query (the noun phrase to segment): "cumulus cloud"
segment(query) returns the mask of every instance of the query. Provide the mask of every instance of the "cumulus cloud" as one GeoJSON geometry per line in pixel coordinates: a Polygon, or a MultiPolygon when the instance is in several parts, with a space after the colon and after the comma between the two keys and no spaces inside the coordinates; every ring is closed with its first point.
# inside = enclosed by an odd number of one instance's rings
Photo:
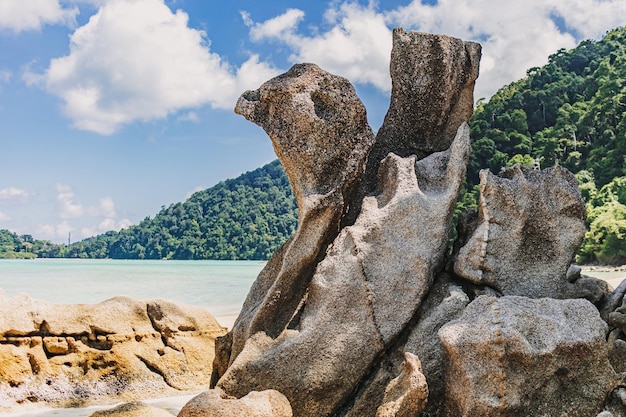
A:
{"type": "Polygon", "coordinates": [[[108,197],[104,197],[99,200],[99,207],[98,214],[103,217],[108,218],[115,218],[117,215],[115,210],[115,206],[112,198],[108,197]]]}
{"type": "Polygon", "coordinates": [[[528,68],[545,64],[549,55],[561,48],[573,48],[582,38],[599,38],[606,30],[626,22],[626,9],[622,0],[527,0],[523,2],[504,2],[497,0],[466,0],[460,1],[440,0],[433,7],[417,1],[386,14],[387,21],[393,25],[399,25],[422,31],[448,34],[466,39],[479,41],[483,46],[483,58],[481,62],[481,73],[477,86],[476,97],[488,97],[500,87],[524,76],[528,68]]]}
{"type": "Polygon", "coordinates": [[[57,214],[62,219],[72,219],[81,217],[85,214],[85,210],[81,203],[74,201],[75,195],[71,186],[59,183],[56,184],[57,195],[57,214]]]}
{"type": "Polygon", "coordinates": [[[0,29],[8,29],[17,33],[18,32],[29,30],[39,30],[44,24],[58,24],[73,25],[78,12],[78,8],[65,8],[59,4],[59,0],[2,0],[0,3],[0,29]]]}
{"type": "Polygon", "coordinates": [[[111,0],[102,6],[85,24],[71,35],[69,55],[52,60],[44,74],[26,74],[27,81],[41,83],[50,92],[60,97],[64,101],[63,110],[77,128],[107,134],[113,133],[123,125],[134,121],[161,118],[178,111],[208,104],[215,108],[232,108],[240,92],[255,87],[276,74],[277,70],[259,60],[254,54],[238,68],[232,66],[217,54],[210,51],[210,43],[203,31],[188,27],[188,15],[180,10],[173,12],[160,0],[111,0]]]}
{"type": "Polygon", "coordinates": [[[37,229],[37,234],[38,238],[43,239],[55,241],[60,241],[58,240],[65,241],[72,232],[76,229],[68,223],[67,219],[62,222],[57,224],[47,224],[39,225],[37,229]]]}
{"type": "Polygon", "coordinates": [[[331,26],[330,30],[310,36],[302,35],[298,32],[298,25],[305,13],[296,9],[287,10],[284,14],[263,22],[251,24],[250,37],[254,41],[270,40],[287,44],[293,52],[290,58],[291,62],[314,62],[329,72],[344,76],[356,83],[369,83],[384,91],[388,91],[391,85],[388,73],[391,44],[391,30],[387,27],[383,13],[379,13],[371,6],[362,6],[356,3],[343,3],[337,7],[329,9],[325,14],[325,23],[331,26]]]}
{"type": "Polygon", "coordinates": [[[197,113],[193,111],[180,115],[177,119],[179,121],[198,122],[199,118],[197,113]]]}
{"type": "Polygon", "coordinates": [[[27,202],[30,196],[30,194],[25,190],[19,188],[13,187],[6,188],[0,189],[0,202],[9,203],[20,203],[22,204],[27,202]]]}
{"type": "Polygon", "coordinates": [[[253,23],[249,14],[242,15],[250,29],[250,38],[255,42],[270,41],[283,43],[291,49],[293,62],[316,62],[326,70],[348,77],[352,82],[370,84],[383,91],[389,91],[390,83],[388,74],[389,54],[391,47],[391,27],[402,26],[408,30],[447,34],[469,40],[479,41],[483,46],[483,58],[481,62],[481,74],[476,87],[476,97],[489,97],[500,87],[524,76],[528,68],[545,64],[549,56],[561,48],[572,48],[581,40],[587,38],[598,39],[608,30],[626,22],[626,8],[623,0],[532,0],[509,2],[498,0],[440,0],[432,4],[424,4],[419,0],[414,0],[407,5],[393,9],[379,9],[374,2],[364,6],[351,2],[335,3],[325,13],[326,31],[315,30],[311,36],[303,35],[298,27],[305,17],[302,11],[293,9],[264,22],[253,23]]]}
{"type": "Polygon", "coordinates": [[[0,221],[5,222],[11,221],[13,219],[10,216],[0,211],[0,221]]]}
{"type": "Polygon", "coordinates": [[[80,233],[81,234],[80,238],[83,239],[94,236],[104,233],[108,231],[118,231],[121,229],[129,227],[133,223],[128,219],[123,219],[118,221],[113,218],[106,218],[101,220],[98,225],[89,227],[82,227],[80,233]]]}

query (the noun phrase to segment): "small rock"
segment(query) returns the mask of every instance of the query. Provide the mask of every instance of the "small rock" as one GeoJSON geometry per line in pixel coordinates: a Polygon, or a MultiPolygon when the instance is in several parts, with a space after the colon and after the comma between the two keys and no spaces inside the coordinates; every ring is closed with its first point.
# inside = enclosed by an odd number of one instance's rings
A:
{"type": "Polygon", "coordinates": [[[390,382],[385,391],[383,402],[377,411],[376,417],[391,417],[418,416],[424,411],[428,398],[428,387],[425,377],[422,372],[421,364],[417,356],[407,352],[405,355],[405,362],[401,374],[390,382]]]}
{"type": "Polygon", "coordinates": [[[293,416],[289,402],[286,397],[276,390],[268,390],[260,392],[254,391],[239,399],[227,396],[221,389],[213,389],[202,393],[191,400],[179,412],[178,417],[291,417],[293,416]]]}

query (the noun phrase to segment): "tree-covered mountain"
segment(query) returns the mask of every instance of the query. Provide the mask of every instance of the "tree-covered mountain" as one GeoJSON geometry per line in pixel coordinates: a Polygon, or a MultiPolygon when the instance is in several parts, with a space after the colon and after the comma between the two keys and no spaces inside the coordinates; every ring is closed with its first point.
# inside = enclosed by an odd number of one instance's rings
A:
{"type": "MultiPolygon", "coordinates": [[[[489,168],[494,172],[516,163],[544,168],[558,163],[576,173],[588,210],[589,230],[579,256],[580,262],[626,263],[626,27],[611,31],[600,41],[586,40],[572,50],[560,50],[551,56],[546,66],[528,69],[526,77],[502,88],[487,102],[480,99],[470,123],[473,150],[468,169],[468,179],[456,212],[476,205],[478,174],[480,169],[489,168]]],[[[12,256],[25,251],[48,257],[78,257],[148,259],[265,259],[295,231],[297,217],[294,199],[285,174],[277,160],[268,165],[195,194],[186,201],[165,207],[153,218],[146,218],[141,223],[118,232],[110,232],[67,246],[38,241],[24,242],[14,234],[12,256]]]]}
{"type": "Polygon", "coordinates": [[[29,236],[19,236],[6,230],[0,230],[0,258],[52,257],[141,259],[266,259],[294,233],[297,222],[297,210],[294,198],[285,173],[279,161],[271,163],[233,179],[226,180],[208,189],[195,193],[185,201],[165,207],[153,218],[147,217],[138,224],[117,232],[112,231],[68,245],[59,245],[44,241],[35,241],[29,236]]]}
{"type": "MultiPolygon", "coordinates": [[[[489,168],[494,172],[516,163],[544,168],[558,163],[576,173],[587,203],[589,228],[579,256],[580,262],[626,263],[626,150],[626,27],[609,31],[601,41],[585,40],[572,50],[560,50],[550,57],[548,65],[529,69],[526,77],[501,89],[487,102],[479,102],[470,123],[473,148],[468,174],[469,188],[475,196],[480,168],[489,168]]],[[[474,200],[466,195],[463,200],[465,206],[471,205],[474,200]]]]}
{"type": "Polygon", "coordinates": [[[69,247],[66,256],[72,257],[137,259],[266,259],[291,236],[295,229],[297,221],[297,212],[294,198],[285,173],[278,160],[237,178],[224,181],[206,190],[194,193],[187,201],[165,207],[153,218],[146,218],[138,224],[117,232],[110,232],[75,243],[69,247]]]}

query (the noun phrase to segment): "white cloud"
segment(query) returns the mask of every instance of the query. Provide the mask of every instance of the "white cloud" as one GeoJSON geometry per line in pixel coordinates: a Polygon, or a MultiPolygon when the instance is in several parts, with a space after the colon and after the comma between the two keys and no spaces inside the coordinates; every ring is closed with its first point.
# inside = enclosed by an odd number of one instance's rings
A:
{"type": "Polygon", "coordinates": [[[57,213],[60,219],[72,219],[81,217],[85,214],[85,210],[81,204],[74,201],[75,195],[71,186],[59,183],[56,185],[57,193],[57,213]]]}
{"type": "Polygon", "coordinates": [[[9,82],[12,76],[12,75],[11,71],[7,70],[0,70],[0,84],[9,82]]]}
{"type": "Polygon", "coordinates": [[[113,218],[106,218],[101,220],[99,224],[94,226],[81,228],[81,235],[80,239],[91,237],[104,233],[108,231],[118,231],[121,229],[129,227],[133,223],[128,219],[123,219],[118,221],[113,218]]]}
{"type": "Polygon", "coordinates": [[[64,8],[60,5],[58,0],[0,0],[0,29],[8,29],[17,32],[29,30],[39,30],[44,24],[59,24],[72,25],[78,12],[78,8],[64,8]]]}
{"type": "Polygon", "coordinates": [[[294,51],[290,58],[291,62],[312,62],[332,73],[346,77],[355,83],[369,83],[384,91],[388,91],[391,85],[388,73],[391,45],[391,30],[387,27],[383,14],[376,12],[371,6],[366,7],[353,3],[343,3],[339,7],[328,10],[325,15],[326,22],[334,26],[326,32],[312,36],[299,35],[296,28],[304,15],[300,10],[290,9],[282,15],[261,23],[256,23],[251,27],[250,36],[252,40],[259,41],[267,39],[286,43],[294,51]]]}
{"type": "Polygon", "coordinates": [[[108,197],[104,197],[99,200],[99,208],[98,212],[100,216],[110,218],[115,218],[117,215],[115,210],[115,206],[112,198],[108,197]]]}
{"type": "Polygon", "coordinates": [[[59,241],[66,242],[70,234],[76,229],[69,224],[67,220],[64,220],[63,222],[56,224],[44,224],[38,226],[36,235],[38,239],[42,239],[54,241],[59,242],[59,241]]]}
{"type": "Polygon", "coordinates": [[[267,38],[277,38],[289,41],[290,40],[286,38],[290,38],[294,37],[294,30],[299,22],[303,19],[305,14],[302,10],[296,9],[288,9],[284,14],[277,16],[262,23],[258,23],[252,24],[252,21],[249,15],[242,16],[247,25],[251,26],[250,33],[251,40],[258,41],[267,38]]]}
{"type": "Polygon", "coordinates": [[[196,122],[200,121],[197,113],[193,111],[180,115],[177,119],[179,121],[183,121],[196,122]]]}
{"type": "Polygon", "coordinates": [[[8,215],[0,211],[0,221],[7,222],[12,220],[12,218],[8,215]]]}
{"type": "Polygon", "coordinates": [[[27,202],[30,196],[30,194],[25,190],[14,187],[7,187],[9,188],[0,189],[0,202],[8,202],[12,203],[16,202],[22,204],[27,202]]]}
{"type": "Polygon", "coordinates": [[[69,55],[52,60],[44,75],[25,74],[25,80],[32,82],[36,80],[45,85],[48,91],[60,97],[64,103],[63,110],[77,128],[104,134],[112,134],[124,124],[139,120],[162,118],[178,111],[208,104],[216,108],[232,108],[241,92],[255,87],[279,72],[253,55],[238,69],[231,66],[218,55],[209,51],[209,42],[204,32],[188,27],[188,15],[179,10],[174,13],[160,0],[110,0],[83,26],[77,29],[71,37],[69,55]]]}
{"type": "Polygon", "coordinates": [[[391,10],[377,9],[375,1],[364,7],[352,2],[334,3],[325,13],[326,24],[331,28],[322,32],[313,29],[311,36],[303,35],[297,25],[304,19],[301,11],[292,9],[279,16],[260,23],[252,23],[248,14],[243,17],[250,27],[250,38],[258,42],[266,40],[282,43],[292,49],[292,62],[314,62],[330,72],[345,76],[355,83],[367,83],[387,92],[390,87],[388,69],[392,27],[402,26],[407,30],[415,30],[433,33],[442,33],[468,40],[479,41],[483,46],[483,57],[481,63],[481,74],[477,83],[475,97],[489,97],[500,87],[524,76],[528,68],[545,64],[549,56],[561,48],[572,48],[581,40],[587,38],[599,39],[605,32],[626,22],[626,6],[623,0],[533,0],[515,1],[487,0],[438,0],[435,5],[427,5],[415,0],[406,6],[391,10]]]}

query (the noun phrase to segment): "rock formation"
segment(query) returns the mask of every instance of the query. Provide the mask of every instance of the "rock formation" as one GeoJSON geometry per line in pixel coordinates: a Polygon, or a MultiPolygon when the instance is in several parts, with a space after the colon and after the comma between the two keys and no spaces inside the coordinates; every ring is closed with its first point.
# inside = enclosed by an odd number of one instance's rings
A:
{"type": "MultiPolygon", "coordinates": [[[[274,255],[255,282],[231,333],[217,340],[212,384],[227,395],[244,399],[250,392],[277,390],[287,398],[294,415],[343,417],[525,415],[595,415],[604,411],[614,413],[618,406],[607,401],[626,390],[610,364],[610,352],[626,355],[621,305],[624,294],[608,294],[608,288],[570,265],[584,234],[585,209],[572,174],[559,167],[537,172],[516,166],[498,175],[482,172],[479,212],[460,216],[459,236],[451,253],[448,248],[455,203],[464,178],[470,149],[468,120],[472,112],[474,83],[478,74],[480,45],[448,37],[395,29],[390,69],[393,87],[389,111],[375,140],[365,118],[365,110],[349,83],[310,64],[299,65],[241,96],[235,111],[266,129],[288,174],[300,210],[299,227],[294,237],[274,255]],[[607,328],[602,316],[615,326],[613,346],[606,343],[607,328]]],[[[213,398],[221,391],[209,391],[205,396],[213,398]]]]}
{"type": "Polygon", "coordinates": [[[535,299],[514,296],[496,297],[480,296],[468,305],[460,318],[443,326],[439,332],[445,351],[445,376],[446,384],[445,415],[474,417],[491,416],[593,416],[602,411],[606,394],[612,386],[614,377],[608,358],[606,340],[606,324],[600,317],[596,308],[588,301],[579,299],[557,300],[547,298],[535,299]]]}
{"type": "Polygon", "coordinates": [[[41,401],[63,406],[76,406],[94,399],[110,396],[117,398],[133,398],[151,396],[174,395],[184,392],[193,392],[208,386],[212,369],[214,337],[225,334],[225,329],[204,309],[161,300],[137,300],[126,297],[118,297],[93,305],[60,305],[32,299],[25,294],[10,298],[0,297],[0,398],[0,406],[7,407],[20,403],[41,401]]]}

